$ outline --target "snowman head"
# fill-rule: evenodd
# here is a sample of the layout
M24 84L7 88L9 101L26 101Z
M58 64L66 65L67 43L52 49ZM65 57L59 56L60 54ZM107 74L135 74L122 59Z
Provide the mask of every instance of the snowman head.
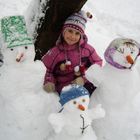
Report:
M70 85L69 85L63 88L62 91L60 95L60 101L59 101L66 111L71 112L84 111L88 109L89 101L89 92L82 86L74 84Z
M32 39L28 34L26 24L26 20L25 22L24 16L7 16L3 18L2 17L1 21L2 45L2 49L4 57L4 64L10 64L22 62L25 62L25 60L29 61L33 61L34 59L35 54L34 47Z
M138 56L140 53L140 44L139 44L135 41L131 39L123 38L119 38L114 40L110 43L110 44L108 48L106 50L104 54L105 60L110 64L117 68L122 69L130 69L136 61Z
M9 65L17 64L27 62L33 62L34 60L35 54L34 47L33 45L30 45L26 46L18 46L9 48L5 46L4 46L2 50L4 57L4 64Z

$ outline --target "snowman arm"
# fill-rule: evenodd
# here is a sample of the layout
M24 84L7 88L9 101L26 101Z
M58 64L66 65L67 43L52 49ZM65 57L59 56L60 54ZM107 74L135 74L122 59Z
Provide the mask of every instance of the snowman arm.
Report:
M105 111L101 106L101 104L98 104L97 106L91 109L89 109L89 116L90 116L92 120L102 118L105 116Z
M65 123L63 116L62 117L61 113L53 113L49 115L48 120L51 125L53 128L55 132L56 133L60 133L62 129L64 126L64 121Z
M103 76L102 71L102 67L97 64L94 64L88 68L85 73L85 76L87 79L88 80L96 86L98 87L101 82L102 82Z

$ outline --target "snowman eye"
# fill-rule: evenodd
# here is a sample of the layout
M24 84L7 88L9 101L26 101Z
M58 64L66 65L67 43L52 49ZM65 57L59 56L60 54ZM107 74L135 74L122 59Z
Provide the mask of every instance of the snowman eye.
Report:
M12 48L9 50L13 51L15 49Z
M25 49L28 49L27 45L26 47L25 45Z
M87 100L83 99L82 98L82 102L85 102Z
M133 49L135 48L130 48L131 54L133 54L135 50Z
M73 100L73 104L76 104L78 102L74 101Z

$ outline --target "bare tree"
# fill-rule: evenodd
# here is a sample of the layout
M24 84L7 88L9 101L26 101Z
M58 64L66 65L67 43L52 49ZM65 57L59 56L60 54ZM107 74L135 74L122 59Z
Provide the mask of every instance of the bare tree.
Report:
M37 37L35 43L36 55L35 59L41 59L41 58L50 48L54 46L57 39L61 30L62 25L65 20L68 16L74 12L76 12L80 10L87 0L51 0L46 4L49 8L45 11L46 6L45 8L44 6L45 17L44 17L41 25L37 30Z

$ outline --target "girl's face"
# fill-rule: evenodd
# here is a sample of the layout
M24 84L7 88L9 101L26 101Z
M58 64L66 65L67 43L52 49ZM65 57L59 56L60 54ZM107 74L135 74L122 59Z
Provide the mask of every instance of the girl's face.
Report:
M69 27L70 28L66 28L63 33L63 35L65 42L69 45L73 45L79 42L80 38L81 35L79 31Z

